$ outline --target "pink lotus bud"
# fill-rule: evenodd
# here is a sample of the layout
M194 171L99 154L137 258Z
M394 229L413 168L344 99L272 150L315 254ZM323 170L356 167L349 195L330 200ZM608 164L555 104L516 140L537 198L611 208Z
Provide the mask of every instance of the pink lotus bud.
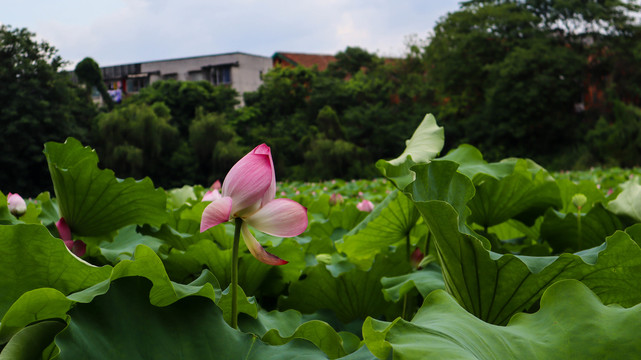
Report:
M363 200L357 204L357 209L364 212L371 212L374 208L374 204L370 201L366 199Z
M424 255L419 248L416 248L410 257L410 262L411 266L415 269L418 269L422 259L424 258Z
M608 196L612 195L614 191L613 190L612 188L609 188L607 192L607 196Z
M332 205L343 204L344 200L343 196L339 193L332 193L334 194L330 195L330 199L329 201L330 205Z
M71 230L66 221L62 216L59 221L55 223L61 238L69 250L74 254L79 257L83 256L86 252L86 244L80 240L72 240Z
M211 189L216 190L220 190L221 188L221 184L219 180L217 180L211 185Z
M8 207L9 210L14 216L19 217L25 214L27 208L26 204L24 200L19 194L14 194L10 193L7 195Z

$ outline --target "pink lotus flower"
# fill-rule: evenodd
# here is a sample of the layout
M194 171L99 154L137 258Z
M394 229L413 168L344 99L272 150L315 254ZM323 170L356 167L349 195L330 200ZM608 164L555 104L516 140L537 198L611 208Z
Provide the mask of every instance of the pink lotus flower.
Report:
M220 190L215 189L214 190L210 190L205 193L201 201L214 201L222 197L222 196L219 191Z
M55 223L61 238L67 247L71 252L79 257L83 256L86 252L86 244L80 240L72 240L72 236L70 228L62 216L59 221Z
M343 196L339 193L333 193L330 196L329 202L331 206L332 205L343 204L344 200Z
M27 207L25 202L23 198L18 194L8 193L7 197L8 207L9 210L14 216L19 217L23 215L26 211Z
M366 199L364 199L356 205L358 210L365 212L371 212L374 208L374 204L370 201Z
M206 207L203 213L200 230L202 232L212 227L235 218L243 219L241 230L245 243L253 256L263 263L274 265L282 265L288 262L266 251L250 232L248 225L268 234L281 237L292 237L301 234L308 226L307 209L293 200L283 198L275 199L276 183L273 162L270 149L267 145L263 144L258 146L236 163L231 169L225 178L222 187L222 197L214 201Z
M211 189L216 190L220 190L221 188L221 184L219 180L217 180L212 184Z

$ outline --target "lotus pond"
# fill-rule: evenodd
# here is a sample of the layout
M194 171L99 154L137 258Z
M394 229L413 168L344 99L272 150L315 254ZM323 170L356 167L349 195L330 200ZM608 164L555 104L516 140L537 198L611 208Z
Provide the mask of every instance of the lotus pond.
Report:
M443 129L428 114L397 159L376 162L382 178L371 180L333 180L320 183L279 182L270 198L242 210L211 206L219 199L208 200L214 190L199 185L166 190L154 187L152 180L117 179L111 170L100 168L95 152L70 137L65 143L47 143L44 147L55 193L44 192L22 203L6 188L0 197L0 359L569 359L621 359L641 356L641 189L638 168L551 173L529 159L510 158L489 164L475 147L463 145L446 154L440 154L444 143ZM255 218L269 202L306 209L306 226L300 234L282 237L267 234L269 227ZM252 250L240 242L234 221L225 221L236 216L254 227L242 236ZM274 210L270 215L281 231L291 225L286 214ZM223 181L221 197L241 199ZM271 266L262 252L287 263ZM202 227L204 219L221 218L217 225Z

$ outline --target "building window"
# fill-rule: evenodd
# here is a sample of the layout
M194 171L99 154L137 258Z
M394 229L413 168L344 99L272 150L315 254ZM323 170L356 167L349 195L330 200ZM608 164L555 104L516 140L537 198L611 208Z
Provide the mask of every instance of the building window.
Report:
M127 87L126 87L128 92L137 92L141 89L149 85L149 79L146 75L145 77L140 77L128 78L127 81Z
M224 65L222 66L216 66L212 67L211 72L211 80L212 84L216 85L231 84L231 65Z
M195 81L206 80L202 71L190 71L188 74L188 80L191 81Z
M166 74L163 74L162 77L163 80L177 80L177 73L170 73Z

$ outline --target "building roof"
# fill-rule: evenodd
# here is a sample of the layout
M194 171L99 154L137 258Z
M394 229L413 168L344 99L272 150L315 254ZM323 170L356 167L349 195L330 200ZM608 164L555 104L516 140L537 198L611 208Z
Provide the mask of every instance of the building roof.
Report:
M313 67L315 64L321 72L328 67L329 63L336 61L336 59L333 55L315 54L296 53L282 52L276 52L272 57L275 63L279 62L282 63L288 63L294 66L299 65L305 67Z

